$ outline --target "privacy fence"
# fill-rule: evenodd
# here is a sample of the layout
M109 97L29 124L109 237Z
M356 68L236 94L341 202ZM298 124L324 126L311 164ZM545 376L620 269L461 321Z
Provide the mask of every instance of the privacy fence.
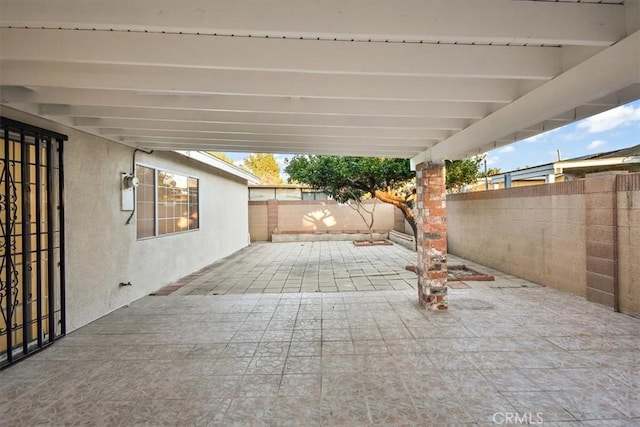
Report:
M585 180L518 188L451 195L447 198L448 249L452 253L537 283L584 296L588 299L629 314L640 315L640 174L629 174L625 172L607 172L588 175Z
M368 232L368 228L355 210L344 204L339 204L332 200L297 200L293 201L275 200L249 201L249 230L252 241L272 241L274 235L278 236L311 235L329 237L334 239L347 238L355 234L363 234ZM374 214L373 229L379 234L386 234L390 230L403 226L402 214L394 212L398 209L390 205L380 202L367 201L364 206L366 210L373 210ZM368 213L362 212L368 219Z
M449 252L542 285L573 293L628 314L640 316L640 175L623 172L607 172L589 175L584 180L498 190L448 195L447 203L448 248ZM252 241L271 241L274 236L312 234L319 240L340 239L367 230L361 218L350 207L331 201L293 201L249 201L250 232ZM374 229L381 234L394 230L411 234L398 209L388 204L378 202L375 212Z

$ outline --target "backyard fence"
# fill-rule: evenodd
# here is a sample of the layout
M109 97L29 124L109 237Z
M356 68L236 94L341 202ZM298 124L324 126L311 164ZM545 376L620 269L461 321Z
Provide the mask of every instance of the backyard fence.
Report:
M640 315L640 175L623 172L606 172L589 175L583 180L524 187L448 195L447 200L447 223L448 249L451 253L542 285L573 293L628 314ZM332 201L293 201L270 200L248 202L251 241L292 240L301 235L314 240L354 239L368 231L365 224L352 208ZM411 234L411 230L405 222L400 211L389 204L378 202L375 212L374 230L383 236L388 236L389 231Z
M606 172L588 175L584 180L527 187L450 195L447 199L448 248L451 253L534 282L583 296L591 300L632 315L640 315L640 210L640 174L629 174L625 172Z

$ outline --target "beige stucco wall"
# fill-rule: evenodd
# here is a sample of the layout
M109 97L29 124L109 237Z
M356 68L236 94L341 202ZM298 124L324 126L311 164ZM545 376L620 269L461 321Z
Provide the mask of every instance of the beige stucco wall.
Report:
M586 287L585 266L586 262L585 223L585 202L583 194L573 195L553 195L537 197L518 197L480 198L468 200L456 200L451 196L447 201L448 251L454 254L534 282L584 296Z
M349 206L338 204L334 201L271 201L276 212L271 216L276 223L277 231L286 233L301 232L351 232L359 230L366 231L367 227L361 217ZM262 241L269 240L268 223L269 213L266 201L251 201L249 205L249 222L252 241ZM373 230L386 231L394 229L394 212L396 208L389 204L377 201L375 208ZM366 202L366 208L371 210L373 202ZM369 221L369 217L365 212L365 216Z
M65 233L67 330L71 331L116 309L123 306L248 245L248 194L246 182L235 177L174 153L138 154L137 161L146 165L200 178L200 230L136 241L135 218L130 225L124 225L131 212L121 211L120 172L130 172L133 150L129 147L3 107L2 114L6 117L67 135L69 139L64 145L65 197ZM119 282L132 282L132 287L119 287Z
M249 202L249 229L251 241L269 241L268 224L268 213L266 204L256 204Z
M618 274L619 310L624 313L640 316L640 191L623 191L617 193L618 237Z
M311 232L322 231L367 230L366 224L356 211L347 205L323 201L304 204L295 202L283 203L278 204L278 230L283 231L307 231ZM394 228L394 206L377 201L375 206L373 230L389 230ZM364 205L366 210L373 210L374 202L366 202ZM370 215L363 211L366 220L370 221Z

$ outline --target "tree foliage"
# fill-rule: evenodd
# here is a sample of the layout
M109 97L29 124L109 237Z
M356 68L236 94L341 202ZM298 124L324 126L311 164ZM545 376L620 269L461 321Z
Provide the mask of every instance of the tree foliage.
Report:
M302 156L298 155L289 160L285 170L289 177L290 182L294 181L306 184L321 190L340 202L361 201L367 194L386 203L390 203L399 208L416 234L417 230L415 219L413 213L413 194L406 184L415 178L415 172L411 171L409 160L392 158L368 157L312 156Z
M214 152L210 151L208 153L217 158L231 164L234 164L234 160L232 159L224 153L220 152Z
M488 168L485 174L485 172L480 173L480 176L483 177L487 176L487 177L499 174L501 173L501 169L499 168Z
M244 161L244 166L260 179L260 184L282 184L283 181L280 175L280 168L273 154L269 153L251 153Z
M414 217L413 206L415 195L415 185L409 185L415 177L415 172L410 169L409 159L361 157L315 156L294 156L288 163L284 171L290 176L289 180L310 185L325 192L341 203L351 200L359 201L368 194L384 202L392 204L400 209L417 237L417 225ZM479 176L479 167L484 157L475 157L470 159L446 161L446 186L449 191L458 191L465 185L475 182Z
M459 160L445 160L446 174L446 187L449 192L459 192L463 186L473 183L481 176L479 171L481 162L485 159L481 156L478 156L467 159Z

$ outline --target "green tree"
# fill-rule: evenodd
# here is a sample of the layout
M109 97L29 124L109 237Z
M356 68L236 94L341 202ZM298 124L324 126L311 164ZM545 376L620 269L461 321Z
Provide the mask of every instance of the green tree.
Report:
M219 159L231 164L235 164L233 159L232 159L224 153L220 152L214 152L210 151L207 153Z
M463 186L475 182L480 176L480 165L484 158L483 156L476 156L468 159L458 160L445 160L446 174L446 187L449 192L459 192Z
M409 159L358 157L318 156L294 156L287 164L285 170L289 177L289 181L303 183L322 190L340 202L359 201L368 196L393 205L401 211L417 238L417 227L413 209L415 198L415 172L410 169ZM480 165L483 157L461 160L446 161L446 184L449 191L458 190L464 185L474 182L478 178Z
M487 177L499 174L501 173L501 169L497 168L489 168L486 173L484 172L482 172L478 175L481 177Z
M338 201L344 203L351 201L358 207L360 202L368 196L393 205L400 209L416 236L417 228L412 207L415 196L413 191L405 184L415 178L415 172L411 171L408 159L369 157L310 156L297 155L287 162L285 170L289 177L290 182L294 181L306 184L323 191ZM363 218L371 233L373 223L368 221Z
M275 159L274 155L270 153L251 153L244 161L244 166L260 179L261 184L282 184L283 181L280 175L280 168Z

